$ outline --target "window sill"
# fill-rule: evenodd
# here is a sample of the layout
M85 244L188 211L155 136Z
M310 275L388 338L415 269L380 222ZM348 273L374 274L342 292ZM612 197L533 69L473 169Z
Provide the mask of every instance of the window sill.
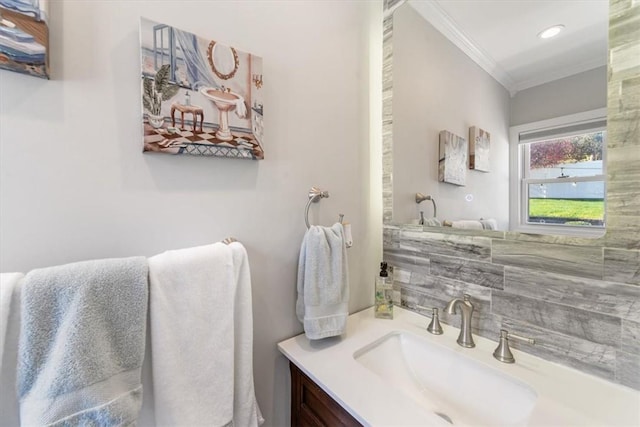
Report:
M594 239L599 238L604 236L606 231L605 227L580 227L572 226L554 225L548 224L550 225L519 225L510 230L511 231L530 234L555 235L574 237L592 238Z

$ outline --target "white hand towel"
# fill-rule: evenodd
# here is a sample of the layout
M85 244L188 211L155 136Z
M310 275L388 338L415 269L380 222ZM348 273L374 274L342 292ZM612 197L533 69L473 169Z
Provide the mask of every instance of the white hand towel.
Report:
M150 299L150 316L153 380L157 426L224 426L232 422L234 397L234 306L235 288L232 250L222 242L210 245L166 252L149 259Z
M433 227L437 227L442 226L442 224L437 218L431 217L433 218L426 218L423 225Z
M247 110L244 98L238 95L239 99L235 101L236 110L235 108L236 113L239 118L245 118L247 114Z
M352 227L350 223L345 223L343 224L344 236L345 244L347 248L351 248L353 246Z
M9 314L11 310L11 301L13 296L14 290L18 288L18 285L24 276L22 273L2 273L0 276L0 371L2 366L2 361L4 353L6 335L7 333L7 327L9 319Z
M261 425L264 421L255 396L253 373L253 330L251 280L248 257L244 246L237 241L229 245L233 252L234 282L236 288L234 322L235 329L234 346L235 362L234 385L234 408L233 425L239 427L256 427Z
M494 219L481 219L480 222L485 230L497 230L497 221Z
M343 226L337 222L331 227L311 226L306 233L300 251L297 286L298 296L296 307L296 312L299 320L303 323L306 336L310 339L320 339L340 335L345 331L348 312L349 290L347 257Z
M18 367L18 394L20 401L21 425L73 426L126 426L136 422L142 402L141 367L143 361L148 293L147 264L143 257L89 261L30 271L26 276L22 285L21 320Z
M455 228L468 229L479 230L483 230L484 228L481 222L477 220L458 220L456 221L452 221L451 223L451 227Z

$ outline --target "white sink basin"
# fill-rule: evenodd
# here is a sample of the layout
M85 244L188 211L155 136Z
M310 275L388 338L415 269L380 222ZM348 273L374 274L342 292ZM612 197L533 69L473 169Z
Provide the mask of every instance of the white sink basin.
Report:
M353 355L355 360L382 378L386 384L409 397L426 409L435 413L453 425L526 425L537 399L537 394L532 388L520 381L444 346L438 346L408 332L392 332L356 351Z

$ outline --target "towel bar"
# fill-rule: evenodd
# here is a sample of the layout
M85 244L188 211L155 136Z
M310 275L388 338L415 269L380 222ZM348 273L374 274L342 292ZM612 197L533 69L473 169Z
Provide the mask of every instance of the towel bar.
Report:
M425 195L421 193L416 193L415 198L415 202L419 205L422 201L429 200L432 202L433 206L434 213L433 216L435 219L437 216L437 209L435 200L429 195Z
M309 222L308 215L309 208L311 203L316 203L322 198L329 198L329 194L328 191L324 191L316 187L312 187L309 191L308 196L308 201L305 210L305 222L308 229L311 227Z

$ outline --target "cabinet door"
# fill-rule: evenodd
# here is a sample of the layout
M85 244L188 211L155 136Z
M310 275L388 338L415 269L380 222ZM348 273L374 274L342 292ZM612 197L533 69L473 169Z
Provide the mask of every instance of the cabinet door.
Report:
M290 361L291 381L291 425L294 427L318 427L361 426L361 424L357 421L325 392L309 378L294 364Z

